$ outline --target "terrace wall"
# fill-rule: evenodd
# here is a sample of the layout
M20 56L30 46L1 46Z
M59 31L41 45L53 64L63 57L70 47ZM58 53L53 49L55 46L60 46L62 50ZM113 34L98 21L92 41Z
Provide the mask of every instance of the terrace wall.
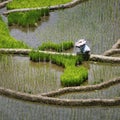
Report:
M70 8L76 6L76 5L81 3L82 2L89 1L87 0L73 0L73 1L68 3L59 5L51 6L49 8L50 11L61 9ZM41 8L45 8L43 7L39 7L37 8L24 8L22 9L23 8L19 9L7 10L9 11L2 13L5 15L10 14L8 13L18 12L22 12L34 10L40 10Z
M52 96L56 94L58 95L61 94L73 91L76 92L74 91L80 92L85 91L89 91L97 89L101 89L109 86L115 84L120 83L120 78L117 78L115 79L101 84L88 86L82 87L74 87L64 88L55 92L42 95L34 95L18 92L8 89L0 87L0 94L3 95L11 97L22 100L34 102L49 104L57 105L70 106L113 106L120 105L120 98L114 99L115 98L111 99L74 99L76 100L70 99L60 99L52 97L46 97L48 96Z
M112 47L112 48L107 51L104 52L103 55L108 56L110 56L116 54L120 54L120 38Z

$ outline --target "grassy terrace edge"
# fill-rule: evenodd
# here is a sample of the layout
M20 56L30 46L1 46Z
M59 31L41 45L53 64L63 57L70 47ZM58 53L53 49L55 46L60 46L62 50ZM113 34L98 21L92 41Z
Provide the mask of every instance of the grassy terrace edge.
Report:
M8 3L7 8L8 9L13 9L28 8L32 8L43 7L47 6L46 7L57 5L68 3L72 1L73 0L61 0L63 1L60 0L56 0L58 1L54 0L51 1L49 0L44 1L46 0L38 0L36 1L32 0L26 1L28 0L19 0L19 4L17 0L13 0L12 2ZM28 3L29 1L29 5Z
M2 19L1 15L0 17L0 48L28 48L28 46L24 43L20 41L18 41L14 38L10 36L9 31L7 27L7 26Z
M42 8L48 7L50 11L62 9L69 8L73 7L83 2L87 1L89 0L71 0L71 2L68 2L64 4L63 2L63 4L59 4L51 6L47 6L39 7L41 6L36 7L32 7L32 6L29 8L22 8L24 7L11 9L9 10L8 8L8 11L2 13L5 15L8 15L9 13L18 12L22 12L34 10L38 10ZM8 5L9 5L9 4L8 3Z
M31 0L31 1L29 1L29 4L26 3L26 1L21 1L19 2L19 5L17 3L18 3L18 1L15 0L11 2L10 2L7 4L7 9L9 9L9 7L8 7L10 4L16 4L16 5L12 5L16 7L16 6L19 6L21 4L23 5L20 8L15 8L13 7L13 8L11 8L11 10L9 10L6 12L3 13L5 15L11 14L8 16L8 23L9 23L9 25L11 25L15 23L15 24L22 25L24 27L24 26L28 26L29 24L30 26L37 26L37 23L36 23L41 18L42 15L38 14L37 12L41 11L41 9L49 9L47 10L48 12L47 12L47 15L49 15L49 13L51 10L65 9L66 8L74 7L76 5L78 4L85 1L88 1L88 0L62 0L62 1L61 0L55 1L55 0L52 0L52 1L47 1L45 2L44 0L43 1L37 1L38 3L35 2ZM36 13L37 15L32 15L32 12L31 11L34 11L34 13ZM24 4L26 4L24 8ZM23 12L27 12L27 13L23 13ZM30 2L31 2L31 5L30 5ZM30 5L30 6L27 6L27 5ZM38 4L41 4L41 5ZM14 3L14 2L16 2ZM36 5L38 5L36 6ZM41 6L41 5L43 5ZM18 12L16 13L16 12ZM24 2L25 2L25 3ZM55 4L54 4L55 3ZM34 6L35 5L35 6ZM22 17L21 17L22 16ZM33 17L34 16L34 17ZM32 20L31 20L32 19ZM27 21L27 22L26 22Z

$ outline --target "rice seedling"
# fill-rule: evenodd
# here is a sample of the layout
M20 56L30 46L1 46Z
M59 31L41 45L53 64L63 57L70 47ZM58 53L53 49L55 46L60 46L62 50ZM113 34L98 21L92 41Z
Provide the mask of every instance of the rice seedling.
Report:
M37 52L33 50L33 51L30 52L29 57L30 55L30 60L34 61L35 62L45 61L46 62L51 61L53 63L58 64L56 65L63 64L65 67L70 66L75 66L81 64L83 60L82 56L78 55L80 56L65 55L55 54L44 53L37 51Z
M34 10L25 12L21 12L11 13L8 15L8 25L12 25L15 24L20 25L24 27L29 26L36 26L36 24L40 19L41 21L41 17L46 16L50 15L49 14L49 9L47 8L43 8L40 10Z
M63 86L78 86L82 84L86 79L87 81L88 76L88 72L86 68L82 66L78 67L74 66L71 66L67 67L64 71L64 72L61 76L61 82Z
M63 4L73 1L71 0L56 0L58 1L54 0L36 0L38 1L32 0L19 0L19 3L17 0L13 0L12 2L7 5L7 9L11 9L22 8L31 8L38 7L42 7L46 6L47 7L55 5Z
M50 61L55 64L56 64L65 68L63 75L60 77L61 81L61 84L64 86L73 86L80 85L84 81L86 80L88 76L88 72L86 68L81 65L82 66L78 67L75 65L79 63L80 65L82 62L82 56L77 56L67 55L63 55L51 54L43 53L32 51L29 56L30 56L30 58L31 60L36 62L43 61L43 60L46 61Z
M50 50L60 52L62 52L71 48L73 48L74 45L72 41L65 41L58 44L52 43L54 42L48 41L50 42L46 42L42 44L42 45L37 48L40 50Z

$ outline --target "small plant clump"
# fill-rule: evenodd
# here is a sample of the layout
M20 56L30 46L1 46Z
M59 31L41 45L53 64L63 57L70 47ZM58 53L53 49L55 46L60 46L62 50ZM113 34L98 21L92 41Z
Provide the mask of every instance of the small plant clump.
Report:
M50 50L58 52L62 52L69 49L73 47L74 45L72 41L66 41L62 42L58 44L56 44L52 42L46 42L42 44L42 45L37 48L40 50L44 50L42 51L46 50Z
M64 86L77 86L79 85L88 78L88 72L86 68L81 65L79 66L75 66L79 64L77 63L81 64L83 60L82 57L83 56L76 56L68 55L52 54L44 53L37 51L33 51L28 55L30 56L30 60L35 61L33 62L46 61L52 61L50 62L56 64L65 68L63 75L62 73L60 80L61 78L61 84Z
M8 16L8 24L11 25L15 24L20 25L24 27L29 26L36 26L36 22L40 21L41 19L41 17L46 16L50 15L49 14L49 9L47 8L43 8L39 10L25 11L27 12L20 12L10 13Z
M61 66L62 65L64 65L64 67L71 66L76 66L81 64L83 60L82 56L75 56L71 55L57 54L53 54L45 53L37 51L34 51L34 50L30 52L29 57L30 55L30 60L34 61L35 62L39 62L43 61L47 62L51 61L51 62Z
M88 76L88 72L86 68L82 66L77 67L75 66L71 66L67 67L64 71L64 74L61 75L61 82L63 86L80 86L80 84L82 84L86 79L87 81Z
M0 17L0 48L28 48L28 46L22 42L20 41L15 40L14 38L10 36L9 31L6 24L4 23L1 16Z

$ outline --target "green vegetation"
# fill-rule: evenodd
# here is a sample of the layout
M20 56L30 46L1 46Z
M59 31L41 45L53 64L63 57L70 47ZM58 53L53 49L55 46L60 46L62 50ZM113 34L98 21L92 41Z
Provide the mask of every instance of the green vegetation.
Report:
M9 31L6 24L4 23L0 15L0 48L28 48L28 46L24 44L24 43L20 41L16 41L13 37L10 36Z
M50 15L49 14L49 9L47 8L43 8L40 10L35 10L24 12L20 12L10 13L8 16L8 24L11 25L15 24L20 25L24 26L22 27L29 26L35 26L36 22L37 22L42 19L41 18L41 17L46 16Z
M14 0L7 5L7 9L11 9L22 8L29 8L42 7L46 6L47 7L55 5L63 4L73 1L71 0L18 0L20 1L16 0Z
M76 56L60 54L53 54L45 53L37 51L32 50L34 51L30 52L29 57L30 55L30 60L34 61L35 62L45 61L46 62L51 61L51 62L61 66L62 64L64 67L71 66L75 66L81 64L83 59L82 58L81 56Z
M65 41L63 42L62 42L58 44L56 44L52 42L46 42L42 44L42 45L37 48L40 50L50 50L60 52L67 50L73 47L74 45L75 44L71 41Z
M77 67L75 66L69 66L64 70L64 74L61 75L61 82L63 86L78 86L84 82L88 77L88 72L86 68L82 66Z
M31 60L36 62L43 61L48 61L46 62L51 61L53 63L63 67L65 67L64 73L62 74L61 79L61 84L64 86L75 86L80 85L83 81L87 79L88 75L88 72L86 68L81 65L80 64L82 63L82 57L80 56L64 55L52 54L44 53L33 51L29 54ZM80 65L80 66L78 66L76 65Z

